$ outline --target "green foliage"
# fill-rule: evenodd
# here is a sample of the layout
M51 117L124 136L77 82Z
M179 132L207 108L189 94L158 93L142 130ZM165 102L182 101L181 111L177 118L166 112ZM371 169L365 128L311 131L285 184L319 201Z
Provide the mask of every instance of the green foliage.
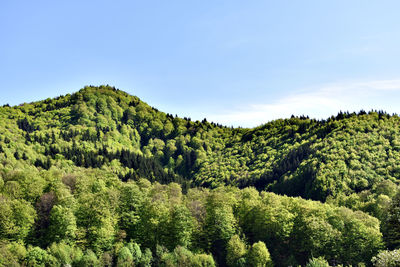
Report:
M198 185L213 187L223 184L237 185L241 187L254 186L261 190L266 189L283 194L321 200L341 198L341 204L377 215L379 208L373 207L373 200L380 195L391 196L397 185L396 179L400 178L400 170L395 163L400 158L399 117L380 112L341 113L326 120L318 121L302 117L274 121L253 129L229 128L204 120L194 122L187 118L181 119L159 111L136 98L109 86L88 86L74 94L9 108L0 108L4 138L0 144L5 158L15 161L15 153L20 161L41 168L48 169L53 165L59 166L72 165L87 167L112 169L123 180L145 178L163 183L175 181L185 186ZM366 198L358 198L357 203L346 202L346 197L353 193L359 196L372 195ZM27 192L27 197L37 197L41 193ZM42 188L36 186L29 189Z
M215 257L218 263L224 262L226 258L226 247L228 242L231 238L237 231L236 226L236 220L234 216L232 207L228 200L230 198L229 194L230 193L226 194L221 191L215 191L208 196L206 208L207 214L205 219L204 232L205 236L206 234L207 245L206 249L209 249Z
M0 243L0 266L13 266L15 267L20 266L20 263L24 262L26 257L26 249L24 245L18 243L12 242L14 243Z
M88 86L73 94L0 109L0 264L8 266L50 265L95 266L116 264L130 266L188 266L271 266L272 258L277 266L307 264L322 262L320 256L333 264L354 265L383 257L375 255L383 248L381 229L388 249L399 248L399 200L400 118L381 112L340 113L326 120L316 121L303 116L273 121L253 129L229 128L204 120L200 122L163 113L132 96L109 86Z
M147 267L151 266L151 264L153 260L152 252L151 252L149 248L146 248L140 259L140 266Z
M221 265L228 264L232 266L269 265L271 257L279 265L292 259L303 264L313 255L322 256L342 264L355 264L361 261L367 261L381 249L381 237L378 220L361 212L297 198L286 197L264 192L260 193L253 188L239 189L232 187L222 187L214 190L202 189L192 189L183 195L180 186L176 184L163 185L156 183L151 184L147 180L125 183L105 172L83 170L70 175L76 178L73 196L65 186L64 175L55 176L47 182L47 188L62 188L54 190L55 200L46 192L40 199L40 217L49 214L49 228L43 228L42 234L58 241L44 250L48 255L37 249L30 253L30 261L47 261L86 266L114 259L125 264L135 264L139 266L184 264L188 262L202 266L211 266L215 264L213 257ZM158 243L170 249L171 252L165 251L152 256ZM44 214L44 203L53 203L50 212ZM12 262L22 263L21 258L6 257ZM27 242L43 242L33 235ZM32 220L28 230L37 229ZM10 255L8 246L4 246L5 255ZM50 171L45 171L40 174L47 178ZM243 240L253 244L249 250ZM270 244L270 256L265 244ZM12 204L9 199L4 198L5 203ZM9 236L3 236L2 240L10 240ZM127 232L118 226L124 226ZM43 201L50 198L51 202ZM5 218L2 223L8 222Z
M100 264L100 262L98 258L95 253L91 250L90 249L85 252L80 261L78 264L78 266L85 267L99 266Z
M247 251L246 244L242 241L238 235L233 235L235 236L232 236L227 245L226 251L227 250L226 262L228 266L244 266L246 265L242 265L246 263L245 258Z
M169 267L178 266L183 267L187 266L206 267L214 267L215 265L213 258L208 255L204 254L194 254L188 250L183 247L179 246L174 249L174 251L170 253L164 253L161 257L161 262L160 266L164 266Z
M31 204L26 201L22 199L10 199L7 197L0 195L0 239L4 239L12 241L21 241L25 239L31 229L33 225L36 214Z
M169 243L169 247L172 248L179 246L186 247L190 245L191 241L191 235L193 231L194 223L193 219L188 209L183 205L173 207L170 213L170 217L168 235L170 239Z
M280 197L271 193L262 194L261 198L250 195L251 191L245 189L243 199L244 210L240 211L239 219L240 225L250 242L262 241L270 245L273 258L279 255L279 265L293 257L299 263L303 264L312 256L324 256L328 259L345 264L356 264L362 261L371 259L382 246L382 236L379 230L379 221L358 211L354 212L345 208L340 208L296 198Z
M377 267L393 267L400 266L400 251L398 248L397 250L389 251L388 250L382 251L376 256L372 258L372 263Z
M30 247L27 252L25 261L26 261L27 266L43 266L43 267L51 261L51 256L44 250L38 247Z
M118 259L118 263L117 261L118 266L125 267L133 266L134 262L134 260L133 256L131 252L127 247L123 247L119 252Z
M400 248L400 190L392 200L382 227L383 229L384 238L389 249L395 249Z
M54 243L48 248L48 252L57 260L57 262L63 266L66 265L75 265L79 263L82 259L83 254L81 250L77 247L71 246L64 242L59 242L61 243Z
M69 208L64 207L59 205L55 205L52 209L50 215L49 227L48 236L49 240L55 241L68 240L74 240L76 236L77 228L76 223L76 219L72 210Z
M136 264L137 264L141 261L142 255L142 253L140 247L137 243L130 242L127 247L132 255L132 261ZM121 251L120 252L121 254Z
M330 266L328 262L322 257L317 257L319 258L311 258L307 264L306 267L328 267Z
M260 241L254 244L253 244L249 251L248 255L248 259L247 261L249 265L249 266L260 267L273 266L272 261L270 257L270 254L264 242Z

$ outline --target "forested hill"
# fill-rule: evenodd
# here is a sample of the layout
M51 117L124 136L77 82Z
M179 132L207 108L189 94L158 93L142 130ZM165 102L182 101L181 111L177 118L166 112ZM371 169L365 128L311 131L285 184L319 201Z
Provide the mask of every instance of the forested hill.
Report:
M252 252L252 245L268 247L275 264L303 264L312 256L323 256L332 263L354 264L363 261L367 264L383 245L378 220L361 212L365 212L383 221L388 220L387 212L398 189L400 177L400 117L382 112L340 113L325 120L316 120L303 117L276 120L252 129L226 127L206 120L197 121L162 112L133 96L109 86L89 86L76 93L12 107L6 105L0 108L0 183L3 212L16 215L19 205L26 205L25 211L26 228L11 220L15 217L0 217L0 239L18 243L5 243L1 250L11 258L15 250L23 249L14 244L33 245L38 251L28 249L26 253L42 253L40 249L54 256L49 246L54 242L55 246L67 246L69 250L79 249L86 252L87 259L103 257L107 251L111 263L115 265L121 251L134 257L135 248L132 242L143 249L143 261L139 265L147 266L144 249L153 257L152 264L167 264L168 260L177 264L180 253L204 263L216 262L220 265L250 264L254 253L265 253L258 247ZM143 219L153 207L151 203L163 198L174 207L166 206L161 216L166 216L176 236L170 237L165 232L159 233L156 225L145 226ZM307 228L310 223L303 215L313 211L321 210L318 219L325 229L333 238L317 244L304 243L310 236L297 236L304 231L312 234L315 229ZM85 199L87 191L94 195L106 189L97 201L109 208L94 215L85 214L96 205ZM369 240L370 244L364 247L355 247L353 239L341 239L342 251L335 247L335 240L346 233L353 230L354 237ZM74 218L74 230L67 228L55 236L54 220L69 221L64 216L70 213ZM233 219L224 229L214 229L212 214L226 214L222 220ZM204 234L191 229L189 234L175 228L174 219L193 227L199 223ZM329 204L282 197L252 189L242 189L248 187L270 192L324 202ZM229 257L229 241L232 247L244 247L239 258ZM132 202L132 193L137 203L114 204L126 197ZM179 221L186 212L191 212L191 221ZM395 239L385 243L392 249L398 246ZM186 196L176 193L175 183L179 184ZM73 204L61 198L73 194ZM175 203L187 207L182 210L176 209ZM358 225L343 227L347 221ZM118 198L110 188L118 188ZM267 223L257 226L263 217ZM62 192L61 187L67 187L69 193ZM253 214L246 213L246 209L257 211ZM101 219L104 214L104 218L116 217L110 221ZM207 191L225 185L233 186ZM153 185L144 184L145 179L149 180ZM156 250L163 244L164 252ZM353 245L360 253L349 249ZM279 211L270 206L282 207ZM53 247L61 251L67 248Z
M74 94L13 107L4 106L0 110L1 126L0 152L7 164L24 164L46 169L51 167L76 166L109 169L116 173L124 181L144 178L162 183L177 182L185 187L200 186L215 188L220 185L253 186L260 190L266 189L277 193L324 201L328 198L342 199L354 193L373 194L385 193L390 196L393 192L381 191L394 189L400 177L400 168L397 163L400 159L400 119L397 115L391 116L382 112L341 113L326 120L318 121L304 117L276 120L252 129L230 128L206 121L193 121L189 118L181 118L161 112L125 92L107 86L87 87Z

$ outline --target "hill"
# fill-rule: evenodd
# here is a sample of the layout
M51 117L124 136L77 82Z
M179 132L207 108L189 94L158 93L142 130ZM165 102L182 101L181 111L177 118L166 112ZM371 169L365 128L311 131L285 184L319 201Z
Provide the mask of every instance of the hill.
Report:
M160 264L178 264L183 254L197 264L233 265L252 261L253 246L271 255L277 265L304 263L313 256L323 256L332 263L356 264L363 261L367 264L383 245L378 220L363 213L368 213L385 223L393 205L392 199L398 191L400 172L397 162L400 158L400 117L382 112L341 113L326 120L315 120L304 117L276 120L252 129L226 127L206 120L200 122L159 111L133 96L109 86L89 86L73 94L12 107L6 105L0 108L0 183L3 214L10 214L0 220L0 238L5 241L1 249L10 262L27 262L37 254L56 262L57 250L83 254L67 263L79 265L91 259L105 262L104 256L114 265L120 260L132 257L137 265ZM243 247L242 252L230 251L229 245ZM22 251L19 260L12 257L15 250ZM306 199L282 197L265 191ZM385 243L395 249L395 240ZM368 240L369 245L362 244L361 239Z

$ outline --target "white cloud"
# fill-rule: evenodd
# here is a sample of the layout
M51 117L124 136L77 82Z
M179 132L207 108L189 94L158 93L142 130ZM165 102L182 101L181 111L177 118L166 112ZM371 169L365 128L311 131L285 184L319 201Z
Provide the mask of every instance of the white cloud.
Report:
M377 81L353 82L324 85L299 91L281 98L270 104L253 104L243 108L243 107L220 114L212 114L206 117L213 121L228 125L248 127L253 127L267 122L274 119L290 117L292 114L297 115L308 115L312 118L322 119L337 114L340 110L345 111L353 111L377 109L381 109L390 112L400 112L400 107L397 103L400 99L400 80L379 80Z

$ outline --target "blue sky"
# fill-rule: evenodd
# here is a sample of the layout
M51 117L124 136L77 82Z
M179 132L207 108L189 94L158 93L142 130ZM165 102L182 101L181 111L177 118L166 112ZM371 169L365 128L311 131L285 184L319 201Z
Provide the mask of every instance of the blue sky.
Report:
M196 119L205 118L228 125L251 127L279 118L305 114L315 118L325 118L341 110L380 109L400 114L400 1L339 1L284 1L173 1L34 1L2 0L0 4L0 104L30 102L77 91L85 85L110 84L139 97L151 105L166 112Z

